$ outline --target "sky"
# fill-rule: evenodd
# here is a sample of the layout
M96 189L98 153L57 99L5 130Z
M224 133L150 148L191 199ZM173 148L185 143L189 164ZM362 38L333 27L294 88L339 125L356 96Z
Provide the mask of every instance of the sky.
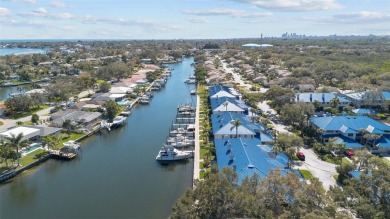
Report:
M309 36L348 35L390 35L390 0L107 0L0 0L0 39L217 39L240 38L259 38L262 33L264 37L279 37L285 32Z

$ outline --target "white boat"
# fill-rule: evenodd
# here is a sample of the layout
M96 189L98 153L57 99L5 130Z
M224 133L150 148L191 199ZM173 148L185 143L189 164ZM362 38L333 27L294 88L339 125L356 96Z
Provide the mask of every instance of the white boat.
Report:
M114 127L120 126L125 124L126 118L127 117L122 116L118 116L114 118L111 126Z
M194 141L192 140L186 139L183 135L179 134L175 137L171 137L167 139L167 144L171 146L179 148L180 147L192 146L194 145Z
M178 106L178 111L179 113L190 112L195 112L196 110L196 108L190 105L181 105L183 106Z
M195 95L196 94L196 90L194 89L190 91L190 93L191 95Z
M146 95L142 96L139 100L139 103L142 104L149 104L150 98L147 96Z
M80 144L78 142L71 140L67 142L62 143L64 144L62 145L67 148L75 150L79 150L80 148Z
M196 82L196 80L194 79L189 79L185 80L185 83L190 84L195 84Z
M161 161L168 161L181 160L193 157L193 151L184 151L178 150L172 146L164 145L159 152L156 158L156 160Z

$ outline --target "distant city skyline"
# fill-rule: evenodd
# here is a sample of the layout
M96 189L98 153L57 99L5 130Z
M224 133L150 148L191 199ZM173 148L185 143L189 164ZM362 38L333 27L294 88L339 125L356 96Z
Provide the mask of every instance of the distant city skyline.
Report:
M390 0L364 0L360 1L346 0L209 0L139 0L126 1L114 0L109 1L43 0L0 0L0 40L9 39L216 39L239 38L260 38L261 33L265 37L280 37L285 33L310 36L347 35L390 35Z

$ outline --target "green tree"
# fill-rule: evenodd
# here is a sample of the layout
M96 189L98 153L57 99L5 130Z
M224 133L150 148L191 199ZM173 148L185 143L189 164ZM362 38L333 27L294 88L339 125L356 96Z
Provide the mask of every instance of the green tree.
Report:
M34 115L33 113L31 117L31 121L33 124L37 124L39 121L39 115L34 113Z
M227 107L229 103L227 100L226 102L225 102L222 104L225 108L225 112L227 112Z
M111 88L111 84L105 81L101 83L99 87L100 87L100 92L105 93L109 92Z
M330 102L329 102L332 107L333 108L337 108L337 107L340 103L340 102L339 98L335 97L331 99Z
M241 127L241 121L239 119L235 119L229 123L233 124L232 125L231 130L234 129L236 130L236 138L238 138L238 129L240 125Z
M106 116L109 120L111 120L118 114L120 110L120 106L113 100L110 100L106 102L103 106L105 108L105 112Z
M54 149L59 148L59 147L61 144L61 142L58 136L52 135L47 135L46 137L45 135L42 141L47 148L50 149Z
M27 143L23 138L24 137L23 133L17 134L19 135L15 135L12 133L11 132L9 138L7 135L5 138L11 148L14 148L16 150L17 162L17 167L21 166L20 165L20 161L19 148Z

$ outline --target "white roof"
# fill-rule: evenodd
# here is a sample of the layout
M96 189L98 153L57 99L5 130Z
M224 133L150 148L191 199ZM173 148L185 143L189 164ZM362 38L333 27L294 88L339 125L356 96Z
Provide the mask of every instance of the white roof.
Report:
M0 133L0 136L7 137L11 137L11 133L12 134L16 136L20 134L21 133L23 133L23 140L26 139L39 135L40 131L40 129L32 128L28 127L20 126L4 132Z
M126 96L126 94L112 94L108 97L113 98L120 98Z
M131 88L125 87L113 87L111 88L109 93L116 94L126 94L126 93L131 91Z
M39 93L44 93L45 91L45 89L35 89L25 92L26 94Z

